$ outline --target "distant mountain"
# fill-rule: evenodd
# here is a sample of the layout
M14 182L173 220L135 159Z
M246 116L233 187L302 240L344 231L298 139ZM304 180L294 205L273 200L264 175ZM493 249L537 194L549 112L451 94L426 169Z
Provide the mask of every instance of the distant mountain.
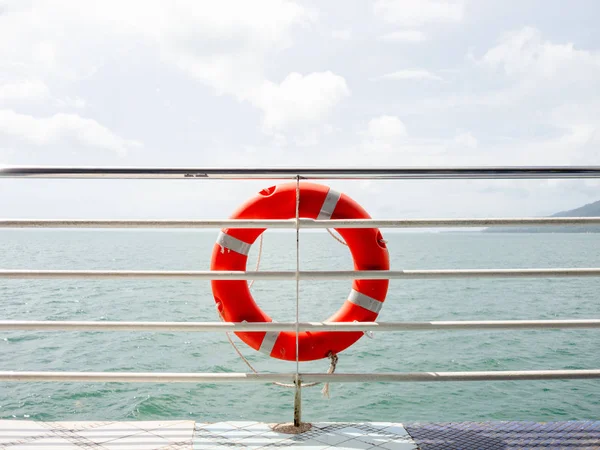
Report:
M486 228L483 232L525 233L549 232L562 233L600 233L600 225L570 225L567 226L525 227L500 227ZM600 217L600 200L578 208L553 214L551 217Z
M600 217L600 201L597 201L572 210L555 213L552 217Z

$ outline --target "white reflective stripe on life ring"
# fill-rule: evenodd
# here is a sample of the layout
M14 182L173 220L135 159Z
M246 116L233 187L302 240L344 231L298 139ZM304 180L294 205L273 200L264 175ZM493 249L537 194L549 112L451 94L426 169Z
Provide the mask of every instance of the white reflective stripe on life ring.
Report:
M267 331L260 346L259 351L268 355L270 355L275 345L277 339L279 335L279 332L273 331Z
M242 241L236 238L226 234L220 231L216 243L222 247L243 255L248 255L251 247L251 244Z
M319 213L316 220L328 220L330 219L341 196L341 193L330 189L327 194L323 204Z
M349 301L354 304L377 314L379 313L382 307L383 302L377 300L364 294L352 289L350 294L348 300Z

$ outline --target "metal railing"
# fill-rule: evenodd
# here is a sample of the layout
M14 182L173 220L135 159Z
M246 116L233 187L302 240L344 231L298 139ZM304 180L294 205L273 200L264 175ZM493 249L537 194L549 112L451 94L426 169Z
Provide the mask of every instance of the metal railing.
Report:
M201 179L294 179L299 183L301 179L543 179L600 178L600 166L592 167L516 167L349 169L341 168L309 169L121 168L73 167L0 167L0 178L78 178ZM300 426L301 388L304 382L405 382L580 379L600 378L600 369L572 370L387 373L300 373L297 359L294 373L263 374L243 373L24 372L0 371L0 381L145 382L185 382L192 383L241 382L295 382L294 425ZM600 319L568 320L448 321L416 322L299 322L297 315L296 321L279 323L183 322L102 322L68 321L0 321L0 331L17 330L60 331L169 331L192 332L260 331L294 331L297 339L299 331L382 331L564 329L600 328ZM501 269L349 271L300 271L298 260L296 271L133 271L55 270L0 270L0 278L39 279L107 279L158 278L212 280L285 280L364 279L522 278L600 277L600 268ZM314 220L297 217L286 220L52 220L0 219L0 228L294 228L299 240L299 230L314 228L411 228L520 226L600 225L600 217L501 218L416 219L380 220L363 219L343 220Z

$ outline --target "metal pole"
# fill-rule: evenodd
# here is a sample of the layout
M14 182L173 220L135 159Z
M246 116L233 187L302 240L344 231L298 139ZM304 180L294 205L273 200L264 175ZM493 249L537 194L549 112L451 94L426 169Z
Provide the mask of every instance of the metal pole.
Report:
M600 369L590 369L588 370L543 370L521 371L484 371L462 372L429 372L385 373L349 373L341 374L313 373L301 374L304 382L420 382L479 381L499 381L577 379L600 379Z
M48 220L22 219L0 219L0 228L98 228L121 229L137 228L158 229L168 229L172 228L176 229L235 228L255 228L259 229L266 228L289 229L296 227L293 220L247 220L241 219L211 220L106 220L52 219Z
M26 382L33 381L56 382L86 382L189 383L229 383L262 382L266 383L279 382L284 383L297 378L295 373L262 374L248 373L159 373L109 372L30 372L0 371L0 381ZM600 379L600 369L587 369L583 370L550 370L516 371L447 372L368 373L348 373L342 374L312 373L300 374L297 379L301 382L326 382L330 383L341 382L430 382L485 381L547 380L570 379Z
M567 329L589 329L600 328L600 319L578 319L574 320L518 320L496 321L442 321L420 322L298 322L230 322L137 322L115 321L0 321L0 331L15 330L56 331L98 331L102 332L117 331L125 332L142 331L171 332L227 332L256 331L322 331L356 332L361 331L379 331L392 332L396 331L469 330Z
M294 379L295 388L294 405L294 414L293 419L294 427L300 427L301 423L301 385L302 381L298 373L296 373Z
M301 423L301 382L299 374L299 293L300 279L299 275L300 269L300 257L299 253L300 249L300 239L299 224L300 198L300 177L297 175L296 182L295 216L296 224L296 272L295 274L296 290L295 341L296 364L294 405L294 415L293 419L295 427L300 427Z
M326 228L415 228L488 227L535 226L594 225L600 225L600 217L544 217L542 218L483 218L437 219L386 219L382 220L366 219L347 219L319 220L299 218L299 228L321 229ZM112 220L31 219L0 219L0 228L142 228L153 229L174 228L178 229L245 228L261 228L295 229L297 224L294 219L266 220L251 220L239 219L217 220Z
M421 219L340 219L324 220L300 219L301 228L405 228L416 228L487 227L543 226L586 225L600 225L600 217L545 217L537 218L443 218Z
M286 383L293 379L293 374L267 374L245 373L156 373L144 372L138 373L132 372L34 372L0 371L0 381L29 382L37 381L50 382L117 382L156 383L239 383L250 382L271 383L275 382Z
M407 270L317 271L248 271L164 271L160 270L142 271L130 270L118 271L82 270L0 270L0 279L10 278L15 279L159 279L218 280L296 280L297 276L301 280L349 280L360 279L364 280L387 279L453 279L476 278L553 278L576 277L600 277L600 268L553 268L551 269L470 269L448 270Z
M259 169L241 168L226 169L222 168L192 168L104 167L6 166L0 168L0 178L58 178L149 179L287 179L292 180L298 177L302 179L549 179L572 178L600 178L600 166L542 166L520 167L439 167L435 168L421 167L375 168L263 168Z

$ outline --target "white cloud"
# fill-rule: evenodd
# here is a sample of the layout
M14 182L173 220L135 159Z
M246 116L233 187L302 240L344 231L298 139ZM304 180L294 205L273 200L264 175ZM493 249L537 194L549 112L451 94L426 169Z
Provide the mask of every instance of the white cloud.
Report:
M0 107L8 105L25 105L35 103L39 104L51 100L58 108L70 108L81 109L85 108L86 104L85 100L78 96L61 98L53 98L50 90L46 83L40 80L31 80L23 79L25 80L0 84Z
M63 108L67 108L84 109L86 106L86 101L82 98L77 96L75 97L68 97L61 99L57 99L56 102L57 106Z
M399 30L401 31L396 31L379 36L378 39L382 41L399 42L422 42L427 40L427 35L423 31L415 30Z
M295 142L298 147L313 147L319 144L319 135L317 131L313 129L309 132L295 139Z
M360 133L363 137L359 152L352 154L352 160L356 165L372 164L374 154L379 153L387 165L393 166L416 165L426 166L453 165L470 165L474 159L488 156L477 152L478 142L471 132L461 133L449 138L412 136L408 134L406 126L399 117L390 115L383 115L369 120L364 131Z
M132 41L123 39L141 37L160 48L165 58L200 76L200 65L208 71L207 78L217 84L216 74L222 73L232 64L250 64L249 68L255 69L252 60L259 62L271 51L287 47L290 42L290 30L293 25L302 23L310 19L310 12L290 0L258 0L254 2L241 2L233 0L199 3L193 0L179 0L176 5L159 0L135 0L131 1L107 0L90 5L76 0L33 0L28 2L16 2L0 18L0 51L4 63L12 62L65 76L85 76L123 48L122 44L130 45ZM117 41L122 46L114 46Z
M344 78L329 72L321 72L304 75L297 73L290 73L279 85L267 80L258 93L251 101L265 112L264 124L267 129L282 129L295 122L319 122L334 108L337 103L350 94L348 87Z
M412 111L446 111L451 109L458 113L495 114L499 115L506 111L509 116L494 119L521 126L527 123L529 128L540 123L565 129L565 125L585 125L600 114L600 52L579 49L572 43L555 43L543 38L542 33L535 28L526 27L506 33L479 58L469 54L467 63L460 71L461 86L454 89L446 95L419 99L406 107ZM448 87L453 87L452 82L448 82Z
M124 139L116 135L108 129L92 119L86 119L74 114L56 114L49 117L37 118L30 115L20 114L10 110L0 110L0 136L12 138L40 146L44 146L69 141L73 141L82 146L112 151L120 155L126 154L129 149L142 146L138 141Z
M350 40L352 37L352 31L349 29L346 29L342 30L335 30L331 32L332 39L333 38L339 40Z
M543 39L541 32L535 28L525 27L519 30L506 33L502 36L495 46L489 49L480 60L475 60L475 67L493 71L508 86L466 100L471 102L484 100L482 104L502 108L514 108L518 105L519 109L516 113L531 126L537 124L549 125L561 130L582 130L597 126L596 116L600 110L600 52L579 49L572 43L556 43ZM567 153L568 148L564 147L559 152ZM511 116L515 121L514 110Z
M374 11L377 17L387 22L410 27L414 27L421 26L433 23L454 23L462 21L464 16L464 1L460 0L377 0L374 6Z
M478 140L469 132L465 132L467 133L462 133L455 136L454 141L454 142L460 146L466 147L472 149L474 149L478 147Z
M556 44L543 40L541 32L533 27L524 27L523 29L504 34L496 46L488 50L479 63L494 69L502 68L505 74L511 77L537 77L547 79L555 79L561 77L573 79L582 77L589 78L589 72L579 72L585 69L596 72L600 71L600 53L575 49L574 44Z
M295 3L287 0L261 0L257 2L242 2L231 0L207 3L205 8L199 9L196 1L188 0L177 8L165 8L166 20L157 37L159 41L164 59L176 65L181 69L212 87L219 92L233 95L242 100L247 100L263 82L265 78L264 69L265 60L290 45L292 27L310 22L312 16L306 9Z
M565 127L562 132L558 137L550 139L539 139L524 145L518 150L505 150L506 153L513 153L513 158L518 160L521 164L528 165L544 164L569 165L594 164L597 159L598 151L598 145L600 141L598 132L599 128L598 124L578 124Z
M10 83L0 84L0 104L18 101L35 101L48 98L49 96L49 90L45 83L39 80L24 80Z
M376 79L391 80L424 80L443 81L443 78L427 70L423 69L404 69L376 77Z
M118 0L107 0L90 5L78 0L60 0L56 2L34 0L16 4L0 17L0 60L3 64L45 76L60 77L71 80L89 76L118 53L139 45L140 41L159 52L162 61L174 66L210 87L218 94L226 94L250 103L264 111L265 128L281 128L312 118L308 109L314 108L314 117L318 120L349 92L344 79L330 72L316 72L303 75L292 73L279 84L269 80L265 68L266 62L291 45L293 28L304 26L315 21L315 13L291 0L259 0L252 2L229 0L200 3L194 0L180 0L176 5L157 0L123 2Z
M280 83L268 80L264 72L265 59L290 45L292 26L311 21L311 14L295 3L284 0L263 0L259 5L254 2L233 2L237 5L243 5L242 10L231 16L231 5L211 7L209 15L198 15L196 20L184 20L183 29L178 20L172 22L173 29L163 37L165 57L182 69L212 87L218 92L232 95L241 101L248 101L264 112L263 122L265 130L283 129L299 123L318 121L325 117L342 98L350 94L344 78L329 71L311 73L304 75L295 72L291 73ZM189 6L193 11L195 3L191 2Z
M396 116L384 115L372 119L368 122L367 131L368 136L376 140L390 141L407 135L406 127L403 122Z

